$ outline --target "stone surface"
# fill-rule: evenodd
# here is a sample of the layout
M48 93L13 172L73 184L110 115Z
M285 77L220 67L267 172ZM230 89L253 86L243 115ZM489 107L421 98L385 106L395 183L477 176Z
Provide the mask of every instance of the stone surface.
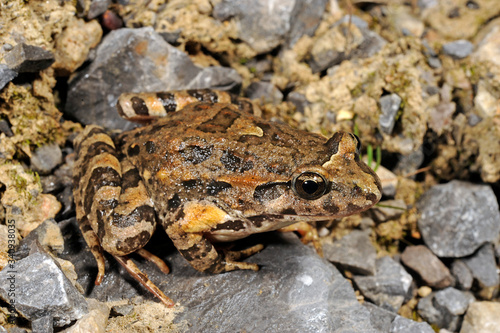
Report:
M462 59L468 56L472 53L474 46L472 43L466 40L459 40L451 42L450 42L443 45L442 49L443 53L456 59Z
M231 18L235 19L239 38L247 43L258 54L270 51L286 41L287 46L292 46L302 35L306 34L312 36L316 30L324 11L327 1L325 0L309 0L305 1L289 0L280 0L276 2L270 3L266 0L224 0L214 5L213 16L217 19L223 21Z
M418 304L418 312L426 321L439 327L448 329L455 332L460 326L461 322L461 317L466 311L470 303L472 303L475 299L471 294L465 293L454 288L450 287L443 290L431 294L421 299Z
M394 333L433 333L434 331L428 323L424 322L418 322L399 316L397 316L392 323L389 331L387 332Z
M246 90L245 93L246 96L251 99L257 99L266 103L279 104L283 99L283 95L279 89L275 87L272 83L268 82L260 81L258 82L254 82L249 85Z
M500 303L484 301L485 302L475 302L470 304L467 312L464 318L460 333L500 333Z
M81 318L73 325L65 330L61 331L61 333L85 333L89 332L96 333L102 333L106 332L106 327L110 311L109 307L106 304L93 299L87 299L89 313L86 314Z
M24 258L28 256L31 249L32 243L36 240L43 246L48 249L57 253L62 253L64 249L64 240L62 236L61 231L57 223L52 219L47 219L36 228L30 232L28 236L22 239L16 252L16 256L19 258Z
M376 260L376 272L374 276L354 276L353 280L364 296L383 308L397 312L403 303L408 293L413 279L404 269L402 265L398 263L391 258L387 256Z
M31 327L33 332L53 333L53 320L52 316L48 315L43 317L36 319L31 322Z
M113 306L111 309L111 316L124 316L130 314L134 309L133 305L129 304L127 304L123 305Z
M490 186L486 185L477 185L466 182L454 180L446 184L436 185L423 194L417 205L421 215L418 221L418 226L425 244L439 257L463 257L471 254L484 243L493 241L498 237L500 230L500 214L497 200Z
M454 277L456 282L456 287L462 290L470 290L472 286L473 280L473 276L471 271L467 265L461 260L455 260L451 266L451 273Z
M499 288L500 280L495 258L492 244L485 244L473 255L469 257L461 259L470 270L475 281L477 281L480 288L482 289L481 296L486 299L490 299L495 296Z
M31 168L41 174L47 174L51 172L56 166L62 163L62 152L60 148L57 144L53 143L46 145L42 146L36 149L33 153L30 160L31 164Z
M385 166L380 165L376 172L379 177L381 181L382 187L382 191L383 195L390 197L394 197L398 183L398 179L396 175L391 171L384 167Z
M121 29L110 32L98 47L95 61L75 79L71 81L66 106L66 112L85 124L94 123L110 128L130 129L136 125L119 117L114 106L120 94L126 92L144 92L208 88L225 90L237 88L241 83L241 79L234 69L214 66L205 68L196 67L186 54L170 45L150 27L137 29Z
M97 17L105 12L111 3L111 0L92 0L90 4L89 9L87 15L87 19L91 20L92 19Z
M448 287L452 285L454 281L448 268L424 245L420 245L416 246L408 246L401 255L401 259L404 265L415 271L426 284L432 287L440 289Z
M78 292L66 277L52 258L47 254L40 252L36 252L25 258L16 262L13 268L6 266L0 273L0 297L5 301L9 302L11 298L15 299L16 309L22 316L32 321L48 315L52 316L54 325L58 327L67 325L72 321L81 318L84 314L88 312L86 302L82 295ZM15 296L8 296L12 278L15 278ZM12 273L14 269L17 273Z
M308 61L313 73L319 72L331 67L347 59L371 57L380 50L387 42L376 33L368 29L368 24L360 18L354 15L350 17L347 15L333 24L330 28L317 39L313 45L310 52L310 58ZM349 49L346 49L346 45L349 45Z
M379 119L379 127L383 132L387 134L391 134L395 125L396 117L402 101L401 97L394 93L388 95L382 96L379 101L381 113Z
M5 62L9 68L19 73L32 72L37 72L50 66L54 61L54 55L50 52L38 46L30 45L24 43L16 44L13 49L4 56Z
M355 274L368 275L375 275L375 267L376 251L369 237L371 230L359 231L361 230L353 230L353 231L339 240L332 242L323 242L323 247L324 257L340 268L351 272Z
M166 260L172 271L168 276L160 272L154 265L140 260L135 260L141 270L161 289L179 305L184 307L184 311L176 315L174 323L188 322L191 332L210 331L219 331L221 326L228 332L245 330L251 332L276 331L326 332L377 332L371 325L368 311L357 302L351 286L333 266L325 260L318 257L312 249L302 244L294 234L273 233L259 236L246 241L263 243L267 247L260 253L247 259L260 265L260 271L238 271L214 275L197 272L180 255L163 233L156 233L148 250ZM86 245L83 244L75 223L67 221L63 227L63 232L67 238L68 253L64 257L74 262L79 276L79 281L90 296L102 300L130 299L139 292L149 299L154 298L133 280L119 265L108 256L106 262L106 275L101 286L93 286L96 270L96 264Z
M18 72L9 68L6 64L0 64L0 90L4 87L18 75Z
M392 323L394 319L398 316L395 312L387 310L372 303L365 301L362 305L370 311L370 320L372 325L381 332L389 332Z

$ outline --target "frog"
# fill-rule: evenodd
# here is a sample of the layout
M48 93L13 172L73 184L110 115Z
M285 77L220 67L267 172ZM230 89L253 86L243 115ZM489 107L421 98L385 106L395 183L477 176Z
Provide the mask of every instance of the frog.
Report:
M220 250L216 245L220 242L232 242L254 234L292 227L300 223L335 219L364 211L376 204L381 199L381 183L375 172L360 159L361 143L357 135L340 131L327 138L321 135L293 128L287 124L265 120L249 100L222 91L206 90L182 90L184 91L121 94L117 103L118 112L123 118L143 125L116 135L97 125L89 125L74 139L75 155L73 178L77 219L84 238L97 262L96 284L102 283L105 273L104 251L111 254L131 275L169 307L175 304L139 270L129 256L133 252L155 263L166 274L170 270L162 259L144 249L159 224L182 256L199 272L218 273L240 270L259 270L258 264L242 261L262 249L261 244L239 251Z

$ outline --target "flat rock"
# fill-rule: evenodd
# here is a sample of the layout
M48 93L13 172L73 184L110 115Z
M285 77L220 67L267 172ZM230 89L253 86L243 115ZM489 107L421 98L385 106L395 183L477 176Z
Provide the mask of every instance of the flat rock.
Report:
M37 72L49 67L54 61L54 56L51 52L44 49L42 47L21 43L16 45L13 49L4 56L4 60L9 68L19 73L32 72Z
M458 259L453 262L451 266L451 273L454 277L456 282L456 287L462 290L470 290L472 286L473 280L473 276L471 271L469 268L462 260Z
M461 259L470 270L474 279L478 282L479 287L482 289L481 294L482 298L489 299L495 296L499 286L500 280L495 259L493 247L491 244L485 244L473 255L469 257Z
M0 91L4 87L18 75L18 72L9 68L6 64L0 64Z
M157 232L150 243L148 250L166 260L172 271L169 275L163 274L153 265L133 257L141 270L161 289L176 302L184 307L184 311L175 317L173 324L187 322L190 326L190 331L219 332L222 326L226 332L243 331L255 332L274 331L327 332L378 332L370 323L369 312L357 302L352 288L333 265L322 259L309 247L302 244L295 235L275 233L258 235L246 241L265 243L265 249L247 260L259 264L261 268L259 272L247 271L236 271L222 274L212 275L195 271L189 264L172 246L165 234ZM87 290L87 296L102 300L115 300L133 297L140 294L149 299L154 298L125 272L110 256L106 256L106 275L101 286L93 286L96 270L96 264L86 245L84 245L74 220L69 220L63 223L63 233L67 240L68 253L64 257L74 262L79 278L78 282Z
M387 310L372 303L365 301L362 305L370 311L370 317L371 323L374 327L382 332L388 332L394 319L398 316L395 312Z
M254 50L259 54L268 52L280 45L285 43L289 46L293 46L300 37L306 34L312 37L323 15L327 1L325 0L310 0L306 1L288 0L280 0L276 1L271 4L266 0L224 0L214 5L213 16L217 19L223 21L231 18L235 20L239 38L244 41Z
M222 90L237 89L241 84L241 78L234 69L216 66L212 67L202 68L195 66L187 55L169 44L157 33L150 27L136 29L121 29L112 31L103 39L96 52L96 59L70 83L65 111L84 124L96 123L108 128L130 129L136 125L119 117L115 108L117 99L122 92L146 92L209 88Z
M354 276L354 282L364 296L385 309L397 312L403 303L410 289L411 284L413 280L411 276L404 270L403 266L387 256L376 260L376 272L374 276Z
M451 286L454 281L449 269L424 245L420 245L416 246L410 246L405 249L401 256L401 259L404 265L416 272L420 277L428 286L440 289Z
M279 104L283 100L283 96L282 92L271 83L269 82L260 81L258 82L253 82L246 88L245 94L248 98L261 100L265 103Z
M379 126L382 131L387 134L391 134L395 124L396 118L397 113L400 107L402 100L400 96L395 93L383 96L379 99L381 113L379 119Z
M419 313L426 321L439 327L448 329L455 332L460 326L461 322L461 317L466 311L470 303L472 303L475 299L471 294L463 292L451 287L432 293L420 300L417 307Z
M470 42L466 40L458 40L456 41L450 42L443 45L442 49L444 54L448 55L456 59L462 59L470 55L474 49L474 45Z
M23 259L16 262L13 268L6 266L0 273L0 297L7 302L11 301L11 297L15 297L16 310L25 318L32 321L50 315L53 319L53 324L58 327L64 326L75 320L81 318L87 311L87 304L84 298L75 288L61 270L57 264L50 255L40 252L36 252ZM8 295L12 278L16 279L14 280L16 296Z
M475 302L469 305L469 307L463 321L460 333L480 333L484 332L491 333L500 333L500 303L484 301L485 302Z
M390 329L389 333L433 333L434 331L428 323L424 322L418 322L399 316L397 316L392 323Z
M487 242L492 242L497 239L500 231L500 213L496 197L489 185L477 185L466 182L454 180L446 184L436 185L423 194L417 205L421 215L418 221L418 226L425 244L439 257L462 257L472 254L482 245Z
M369 237L371 230L362 231L358 230L355 230L338 240L333 242L325 242L322 244L325 258L341 268L349 271L355 274L368 275L375 275L375 267L376 251Z
M51 144L43 145L35 150L30 160L31 164L31 168L41 174L47 174L58 165L62 163L62 152L60 148L55 142Z
M79 319L75 324L68 328L62 331L61 333L82 333L87 332L98 333L102 333L106 332L106 327L108 320L110 310L107 304L98 301L93 299L87 299L88 307L89 312Z

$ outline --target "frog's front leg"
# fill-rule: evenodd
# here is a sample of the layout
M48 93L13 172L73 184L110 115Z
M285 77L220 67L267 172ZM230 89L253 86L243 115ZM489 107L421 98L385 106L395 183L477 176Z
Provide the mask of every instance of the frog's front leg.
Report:
M125 255L137 251L147 244L155 229L156 223L154 207L136 168L126 160L120 163L113 141L102 128L95 126L88 126L75 140L75 150L79 157L75 162L74 171L74 194L77 211L77 215L83 235L98 263L98 275L95 283L100 283L104 275L104 258L102 254L103 249L112 255L142 284L160 298L165 304L172 306L173 302L164 295Z
M259 268L257 264L237 261L243 258L250 256L260 251L264 247L261 245L257 245L242 251L217 251L208 238L204 236L207 233L215 226L226 218L226 213L212 203L207 201L189 202L172 212L163 222L164 227L168 235L183 257L197 270L213 273L218 273L236 270L252 270L257 271Z

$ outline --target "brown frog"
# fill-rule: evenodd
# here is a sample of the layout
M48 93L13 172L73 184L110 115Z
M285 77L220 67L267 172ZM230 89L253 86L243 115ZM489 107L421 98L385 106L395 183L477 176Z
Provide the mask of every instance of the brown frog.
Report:
M227 93L203 90L167 93L127 94L120 96L117 109L126 119L149 124L112 137L100 126L88 126L75 140L76 160L74 168L74 194L78 218L83 235L98 263L97 285L104 277L104 262L103 251L110 253L140 282L170 307L174 304L128 259L127 254L135 252L156 263L166 273L169 269L160 259L143 249L159 222L182 255L196 270L217 273L241 269L258 270L257 264L238 261L262 249L259 245L241 252L219 251L213 246L214 242L238 240L251 234L279 229L301 221L315 221L341 217L366 210L378 202L381 196L380 178L360 159L360 141L354 134L339 132L327 139L319 135L293 129L286 125L266 121L254 115L251 103L243 99L235 99Z

